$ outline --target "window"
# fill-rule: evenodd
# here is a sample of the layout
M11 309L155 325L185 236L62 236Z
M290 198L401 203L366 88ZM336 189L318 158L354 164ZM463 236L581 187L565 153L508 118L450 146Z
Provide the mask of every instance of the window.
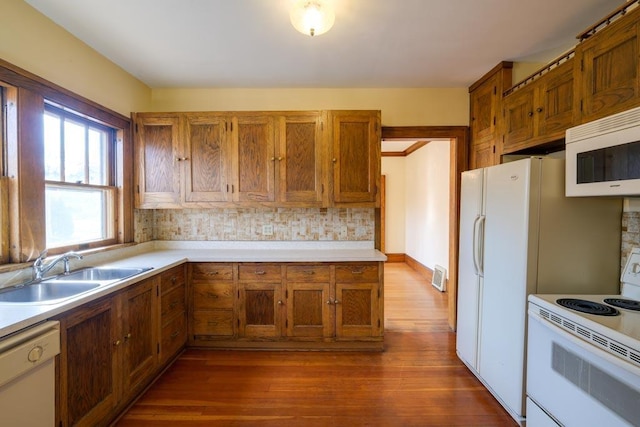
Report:
M114 239L116 234L116 211L117 189L115 185L115 158L116 130L90 120L77 114L46 104L44 115L44 156L46 235L46 248L83 248L97 242L104 243Z

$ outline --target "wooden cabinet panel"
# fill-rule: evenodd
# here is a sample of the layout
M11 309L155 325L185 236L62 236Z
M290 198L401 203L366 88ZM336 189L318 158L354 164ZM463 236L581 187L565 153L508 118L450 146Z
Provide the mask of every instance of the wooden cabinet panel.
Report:
M187 339L187 333L186 316L183 314L175 316L169 318L168 322L164 323L161 330L161 338L160 343L161 349L160 358L163 363L177 353L184 345Z
M534 135L534 88L530 85L508 96L503 100L504 116L504 133L503 152L509 152L511 148L531 139Z
M193 317L193 329L192 334L199 339L211 339L216 338L221 339L223 338L228 339L235 336L235 312L231 309L216 310L200 310L195 313Z
M274 122L272 116L238 116L233 119L233 125L234 169L235 185L233 197L233 201L250 201L271 202L275 201L275 180L274 169L275 165Z
M193 304L194 310L223 309L233 309L235 296L235 286L233 282L223 283L225 282L205 282L207 283L194 282L192 286L193 292Z
M184 285L182 286L176 286L167 291L162 290L161 301L161 311L160 315L162 319L167 319L176 315L177 314L186 312L185 291Z
M469 165L470 169L474 169L499 164L502 149L501 142L502 120L502 93L512 85L512 70L513 64L509 62L502 62L487 73L469 88L470 98L470 132Z
M575 116L573 108L574 102L574 58L550 71L539 83L539 95L540 99L537 104L535 112L539 115L539 122L537 126L538 135L548 140L556 138L563 138L566 130L574 125L575 121Z
M158 328L157 315L157 291L157 278L152 278L135 285L128 289L124 293L122 344L124 348L124 376L125 380L124 387L125 394L135 395L154 371L157 365L157 332Z
M581 94L576 103L577 110L581 110L581 124L640 105L640 76L638 72L640 48L639 26L640 12L636 9L600 31L576 47L576 55L581 61L581 71L576 72L576 90Z
M226 130L227 123L224 115L209 114L203 115L187 114L185 118L185 151L187 159L184 163L185 167L185 202L218 202L230 200L231 170L231 152Z
M379 306L378 283L336 283L336 336L338 339L351 337L380 336L382 327L382 320L379 316Z
M282 288L280 282L274 283L255 282L253 283L240 283L239 288L239 335L244 338L261 339L270 339L279 338L282 334L282 308L284 305Z
M60 318L61 326L61 349L58 380L59 410L58 416L62 425L94 426L103 424L118 403L121 387L120 377L121 355L115 342L121 338L117 325L117 306L108 298L83 306Z
M222 280L233 280L233 265L230 263L193 263L188 265L191 270L192 280L195 281Z
M319 282L303 283L287 282L287 315L286 328L287 336L292 337L319 337L328 338L334 336L334 323L333 308L330 291L330 283L327 279L326 283Z
M306 206L316 205L321 206L323 201L324 162L325 158L322 152L322 116L320 112L313 113L289 113L279 118L278 125L278 153L276 157L278 173L277 179L278 193L278 201L285 203L304 202Z
M286 277L287 281L296 282L314 283L317 282L329 282L331 279L331 270L329 265L286 265Z
M332 133L332 145L331 160L333 165L332 182L334 204L339 205L343 203L360 203L364 206L379 207L379 199L378 188L380 184L380 146L380 112L331 111Z
M180 159L183 155L178 152L179 148L180 121L178 115L164 114L147 114L134 117L136 134L136 155L135 164L138 169L136 195L136 206L140 208L175 208L181 206L180 177Z

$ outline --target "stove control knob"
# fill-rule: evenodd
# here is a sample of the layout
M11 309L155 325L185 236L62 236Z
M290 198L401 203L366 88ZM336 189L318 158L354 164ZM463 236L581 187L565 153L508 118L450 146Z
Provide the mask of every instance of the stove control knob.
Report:
M640 273L640 264L638 263L633 263L632 266L632 273L635 274L636 274Z

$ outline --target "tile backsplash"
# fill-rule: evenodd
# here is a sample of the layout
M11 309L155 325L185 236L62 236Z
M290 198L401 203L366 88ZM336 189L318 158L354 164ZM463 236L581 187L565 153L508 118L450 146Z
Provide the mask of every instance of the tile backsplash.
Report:
M193 209L171 210L135 210L135 240L139 243L154 240L181 241L258 241L262 240L285 241L311 241L324 240L347 241L374 241L375 220L374 209L357 208L240 208L238 209ZM272 234L268 234L268 228L272 228Z
M622 219L621 254L621 268L624 268L628 255L633 247L640 247L640 212L627 211L623 212Z

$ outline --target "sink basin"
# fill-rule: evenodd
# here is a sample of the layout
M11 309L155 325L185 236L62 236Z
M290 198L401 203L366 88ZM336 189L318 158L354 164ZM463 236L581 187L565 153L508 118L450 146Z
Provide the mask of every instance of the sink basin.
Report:
M0 292L0 303L44 303L53 304L65 299L87 292L100 286L99 283L78 282L64 281L66 282L52 281L46 281L20 287L15 287L5 291Z
M59 281L89 281L112 282L125 279L151 269L149 268L119 267L90 267L84 269L78 270L66 275L55 276L54 280Z

